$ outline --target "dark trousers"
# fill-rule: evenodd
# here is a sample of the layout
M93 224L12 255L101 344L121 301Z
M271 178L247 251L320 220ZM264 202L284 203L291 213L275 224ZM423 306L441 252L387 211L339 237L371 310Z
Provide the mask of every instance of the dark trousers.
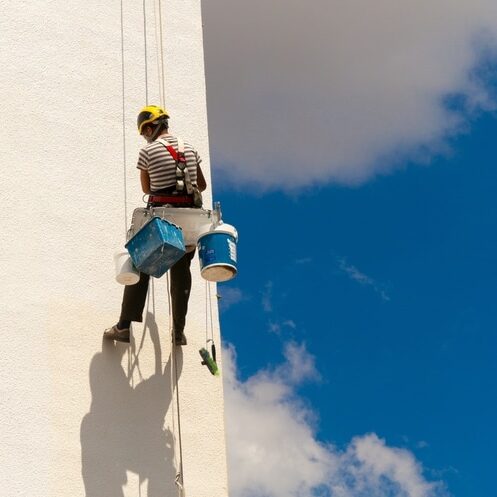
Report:
M195 253L194 249L193 251L185 254L170 270L170 284L173 324L174 333L182 333L184 329L191 286L191 278L190 265ZM137 284L126 286L124 290L120 320L142 322L143 318L143 311L147 295L150 276L140 272L140 279Z

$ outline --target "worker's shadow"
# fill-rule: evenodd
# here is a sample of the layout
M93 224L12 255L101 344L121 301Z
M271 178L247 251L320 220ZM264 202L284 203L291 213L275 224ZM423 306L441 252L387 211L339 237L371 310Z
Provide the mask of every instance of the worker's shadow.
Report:
M158 329L152 313L148 313L143 333L149 333L154 345L155 357L155 374L132 387L130 380L132 371L139 367L138 355L133 352L129 355L127 376L120 364L127 349L126 345L103 340L102 350L93 357L90 367L90 383L92 398L90 411L83 419L81 425L82 473L87 497L124 497L123 487L127 481L127 470L137 474L141 483L147 481L147 497L156 497L175 494L174 440L172 432L164 427L164 420L172 399L172 383L173 375L171 356L162 370L162 357ZM182 367L181 348L176 354L176 367L179 377ZM130 348L134 352L134 343Z

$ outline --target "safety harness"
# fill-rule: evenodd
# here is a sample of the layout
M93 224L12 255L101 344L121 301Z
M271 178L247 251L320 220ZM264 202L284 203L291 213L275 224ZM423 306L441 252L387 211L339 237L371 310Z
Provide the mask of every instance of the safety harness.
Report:
M178 150L176 151L172 145L165 139L161 138L156 141L160 142L166 148L172 157L176 164L176 191L179 192L184 193L186 188L186 192L189 196L193 194L193 186L188 168L184 151L184 141L178 136Z
M168 151L175 162L176 166L176 180L175 191L168 195L159 194L157 195L150 195L148 199L149 204L168 204L198 207L202 207L202 195L196 184L192 184L190 173L188 169L184 149L184 141L178 136L178 147L177 151L165 138L160 138L156 141L160 142Z

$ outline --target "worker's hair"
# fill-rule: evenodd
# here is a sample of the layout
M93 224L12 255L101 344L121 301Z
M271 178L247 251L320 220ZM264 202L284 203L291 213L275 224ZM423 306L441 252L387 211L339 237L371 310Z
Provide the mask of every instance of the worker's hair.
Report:
M163 131L167 131L169 129L167 117L164 116L151 123L145 125L146 127L150 127L153 129L152 140L155 140Z

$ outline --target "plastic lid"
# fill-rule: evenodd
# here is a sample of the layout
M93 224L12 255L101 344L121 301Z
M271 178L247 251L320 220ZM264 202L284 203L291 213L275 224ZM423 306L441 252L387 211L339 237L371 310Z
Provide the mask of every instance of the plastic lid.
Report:
M215 232L219 232L226 233L232 235L237 241L238 239L238 233L235 227L229 224L223 223L222 223L215 228Z
M204 227L199 234L199 239L204 236L208 234L215 233L225 233L230 235L234 237L237 242L238 240L238 233L235 227L229 224L221 223L213 230L212 225L208 227Z

